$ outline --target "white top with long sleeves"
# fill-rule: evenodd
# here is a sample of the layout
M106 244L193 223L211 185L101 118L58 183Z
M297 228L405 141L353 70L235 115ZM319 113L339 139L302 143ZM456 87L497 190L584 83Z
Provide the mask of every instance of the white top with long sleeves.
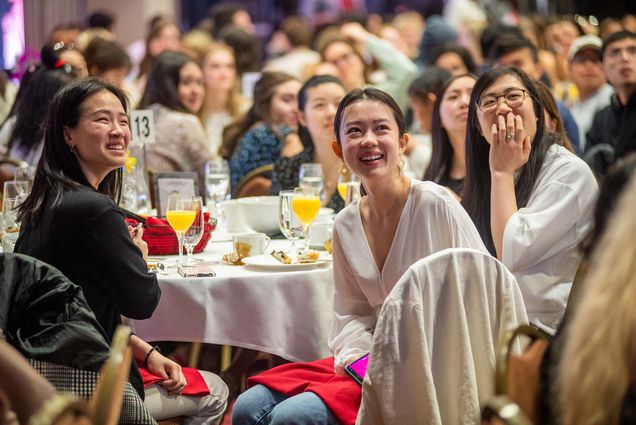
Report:
M593 222L593 212L598 194L598 185L592 172L585 162L561 146L553 144L547 152L539 178L526 206L518 210L507 222L503 236L502 261L516 277L523 294L530 322L548 331L555 330L563 315L573 280L582 257L579 244L588 233Z
M486 248L469 216L448 190L434 183L411 179L411 185L394 238L382 270L378 270L364 231L358 202L353 203L339 213L334 224L333 237L333 263L335 290L334 298L335 316L330 336L329 346L334 355L336 372L341 374L343 365L370 351L372 332L384 300L397 282L410 266L420 259L438 251L452 247L474 248L486 252Z
M363 425L406 425L415 424L440 425L444 424L471 425L479 422L481 405L494 394L495 347L501 333L527 323L527 317L521 292L514 277L499 261L483 251L460 248L454 248L439 252L417 262L408 269L386 299L380 312L370 352L370 360L363 386L362 400L356 423Z

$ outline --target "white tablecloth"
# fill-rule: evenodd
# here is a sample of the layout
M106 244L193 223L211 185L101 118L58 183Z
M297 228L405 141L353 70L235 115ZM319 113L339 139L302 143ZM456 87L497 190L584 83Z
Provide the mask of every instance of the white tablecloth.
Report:
M220 262L221 254L232 251L232 242L210 242L204 253L194 255L211 263L218 276L207 278L184 278L178 275L175 268L169 268L167 274L158 275L162 293L159 305L150 319L141 321L127 320L133 331L144 340L155 341L162 340L202 342L237 346L254 349L278 355L291 361L310 361L330 356L327 341L333 315L333 278L330 263L312 270L302 271L263 271L225 265ZM268 250L289 248L288 241L273 240ZM176 256L165 257L168 264L174 263Z

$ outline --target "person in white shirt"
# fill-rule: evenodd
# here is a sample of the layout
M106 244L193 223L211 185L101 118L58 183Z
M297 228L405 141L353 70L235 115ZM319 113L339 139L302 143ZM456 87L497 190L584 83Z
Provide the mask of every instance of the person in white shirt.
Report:
M467 151L467 174L462 203L475 223L489 251L503 262L516 277L523 294L530 322L548 331L553 331L562 319L572 282L582 257L579 245L591 226L593 208L598 192L598 187L592 171L582 160L556 143L546 130L543 109L535 87L524 72L514 67L500 67L492 70L480 77L473 89L469 109L466 145Z
M614 90L606 81L602 65L601 53L602 41L599 37L592 35L586 35L577 38L572 44L568 54L569 70L569 77L576 86L578 91L578 99L571 105L570 110L577 124L579 132L579 148L581 152L585 151L586 134L591 127L594 116L597 112L609 105Z
M421 258L450 247L466 247L485 251L485 247L469 217L449 191L434 183L408 179L401 170L400 158L409 141L403 116L398 105L388 94L373 88L351 90L340 102L334 124L336 139L333 143L334 150L352 172L359 176L367 195L342 210L336 218L333 233L333 262L335 289L335 316L329 343L334 356L309 363L296 363L281 366L249 379L250 385L258 384L239 396L233 408L232 423L249 424L304 424L311 423L352 425L355 421L361 397L361 387L343 373L344 367L370 351L374 327L384 300L406 270Z

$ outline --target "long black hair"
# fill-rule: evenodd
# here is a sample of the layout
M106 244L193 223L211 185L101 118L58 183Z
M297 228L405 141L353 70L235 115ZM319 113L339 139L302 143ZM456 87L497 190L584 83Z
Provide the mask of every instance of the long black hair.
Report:
M142 98L139 103L139 108L146 108L155 103L160 104L170 109L185 113L190 113L180 100L178 89L180 78L180 71L186 64L191 62L199 66L197 62L192 58L181 52L171 51L167 51L162 53L155 58L149 72L145 89Z
M469 77L476 80L476 76L469 74L461 74L447 80L437 96L434 105L432 115L432 129L431 133L432 143L432 157L424 176L424 180L430 180L437 183L446 185L450 177L450 171L452 166L453 150L447 131L442 126L440 114L441 105L444 95L452 83L460 78Z
M47 197L51 197L53 206L57 205L61 200L64 190L75 190L81 187L92 187L82 170L78 158L67 146L64 134L64 127L74 128L78 125L81 113L81 106L88 98L97 93L106 90L115 95L121 103L124 109L128 113L128 100L124 92L116 86L94 78L88 78L70 83L57 94L51 103L45 124L43 153L37 167L32 192L19 208L19 217L25 224L34 222L40 219L45 208ZM111 197L115 202L119 202L123 172L121 167L110 172L100 183L97 191Z
M305 111L306 106L308 99L308 91L313 88L320 86L320 85L332 83L341 86L344 90L344 86L339 78L329 75L317 75L308 79L301 88L298 94L298 103L299 111ZM313 140L307 128L300 124L298 126L298 135L302 142L304 147L306 148L313 145Z
M532 101L537 123L536 133L532 145L528 161L521 169L515 180L515 189L517 208L525 207L531 195L540 172L547 151L554 141L545 131L545 123L543 112L543 106L540 102L536 88L528 76L518 68L510 67L497 67L484 74L477 80L471 96L468 114L466 144L466 155L467 173L463 191L462 204L467 211L477 228L486 246L492 255L496 255L491 229L491 207L490 203L491 183L491 176L489 162L489 154L490 146L481 133L477 116L477 103L484 91L502 77L510 75L518 79L524 87ZM490 131L489 128L482 131Z
M15 123L9 141L8 150L17 145L19 150L27 154L42 142L44 121L49 107L49 102L62 87L72 81L76 76L69 65L64 63L52 45L45 45L41 51L41 58L42 62L22 83L9 116L15 116Z

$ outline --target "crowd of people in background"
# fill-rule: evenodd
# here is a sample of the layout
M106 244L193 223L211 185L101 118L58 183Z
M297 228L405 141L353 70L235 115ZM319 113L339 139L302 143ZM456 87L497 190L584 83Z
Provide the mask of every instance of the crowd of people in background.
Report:
M204 188L205 163L221 157L229 162L231 197L270 195L296 187L301 164L318 163L324 177L322 204L338 212L334 230L335 319L329 343L334 357L306 364L282 365L252 380L253 387L239 397L233 413L234 423L351 423L360 405L361 387L342 381L342 368L369 350L380 307L399 278L419 259L447 248L470 248L496 257L516 277L530 324L555 337L540 389L551 400L541 423L583 424L626 423L636 417L635 322L636 260L631 233L636 182L630 184L636 148L636 18L631 15L597 21L580 16L497 15L474 1L453 2L443 16L404 11L389 16L342 14L328 21L299 15L283 17L266 40L258 36L248 10L239 3L217 3L195 28L184 28L175 16L155 16L147 24L145 41L124 47L117 39L114 15L100 12L91 16L89 27L63 22L52 31L37 63L29 63L18 81L0 75L0 155L36 168L33 192L19 210L23 225L15 250L54 265L85 292L80 304L93 311L101 330L96 346L110 340L121 317L150 318L161 294L155 276L148 274L144 259L148 252L139 232L126 226L117 205L124 154L130 142L129 110L148 109L154 117L157 141L146 148L148 172L196 172ZM167 379L160 390L145 389L146 407L154 419L187 414L189 423L219 423L232 393L215 373L202 374L211 395L187 411L160 405L167 392L181 392L185 383L179 366L133 335L134 358ZM361 179L364 197L347 208L336 190L340 177L353 173ZM130 379L141 400L145 395L136 366ZM16 354L0 344L0 355L14 362ZM314 392L295 390L319 381L324 385ZM0 179L12 179L12 169L1 166ZM328 396L335 389L348 395L342 401ZM623 179L610 185L602 183L619 175ZM95 227L109 238L92 237ZM7 333L16 324L0 323ZM400 256L392 246L403 244ZM627 196L617 201L624 186Z

